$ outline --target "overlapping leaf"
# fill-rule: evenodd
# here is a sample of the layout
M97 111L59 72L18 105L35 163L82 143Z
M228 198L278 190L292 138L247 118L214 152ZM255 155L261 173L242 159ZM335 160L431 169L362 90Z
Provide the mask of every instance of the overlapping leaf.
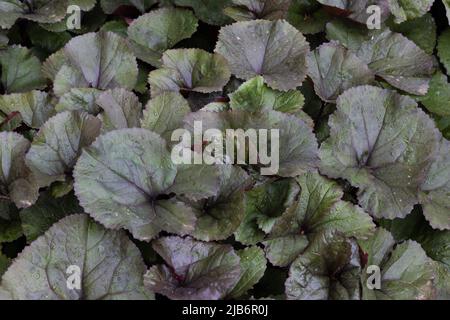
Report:
M358 189L359 204L375 217L395 218L404 217L410 213L414 205L418 203L417 190L422 182L425 171L432 160L438 145L438 133L431 119L420 110L414 100L391 91L369 86L363 86L346 91L338 100L337 111L330 118L330 137L322 144L320 152L321 162L321 172L329 177L346 179Z
M236 21L245 21L257 19L274 20L285 18L288 10L292 0L232 0L232 6L228 7L224 9L225 14L229 16Z
M231 246L196 241L190 238L166 237L153 241L153 247L164 260L165 264L151 267L145 275L145 283L146 287L153 291L164 295L172 299L181 300L216 300L224 297L233 290L240 280L241 274L240 259Z
M149 76L149 81L152 95L154 96L166 91L191 91L203 93L209 93L222 90L229 80L231 75L226 60L221 56L217 54L212 54L200 49L178 49L176 50L168 50L163 54L162 59L163 67L159 69L152 71Z
M167 49L171 48L177 43L182 40L190 37L196 31L198 23L192 12L182 9L163 8L146 14L141 16L130 25L128 29L128 35L133 51L138 58L151 64L157 67L161 65L160 60L163 54Z
M275 89L286 91L297 87L301 85L306 75L306 56L309 50L309 45L304 36L287 22L282 20L276 21L272 21L257 20L246 22L238 22L222 28L219 35L219 40L216 47L216 51L224 56L229 61L231 72L238 77L247 80L256 76L261 75L269 86Z
M145 265L137 248L126 236L123 232L107 230L84 215L74 215L63 219L56 224L24 250L3 276L0 288L0 299L36 300L59 300L138 299L143 300L150 299L154 296L143 288L143 274L145 270ZM70 289L67 283L67 269L72 273L81 270L81 289Z

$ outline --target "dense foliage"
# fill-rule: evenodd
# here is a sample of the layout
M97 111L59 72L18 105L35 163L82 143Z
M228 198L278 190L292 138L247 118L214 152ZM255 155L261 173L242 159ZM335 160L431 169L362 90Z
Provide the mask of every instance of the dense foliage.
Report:
M450 20L450 0L367 0L361 1L313 0L0 0L0 161L0 299L427 299L450 299L450 61L450 28L445 12ZM261 175L259 165L231 164L175 164L171 159L173 131L182 127L191 132L197 120L203 122L203 129L279 129L279 170L276 175ZM380 7L381 29L369 29L366 24L370 4ZM68 267L79 266L81 273L81 289L67 286ZM70 28L68 6L77 5L81 10L81 28ZM380 268L381 288L367 286L373 265Z

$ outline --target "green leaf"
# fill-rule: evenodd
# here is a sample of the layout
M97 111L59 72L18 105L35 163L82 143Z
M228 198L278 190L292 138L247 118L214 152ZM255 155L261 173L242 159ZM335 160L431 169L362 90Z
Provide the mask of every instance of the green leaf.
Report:
M248 291L252 289L254 285L258 283L263 276L266 270L267 266L267 262L265 258L263 250L256 246L255 246L236 251L240 259L241 272L241 276L239 281L233 289L228 295L228 297L237 299L245 295Z
M48 119L54 115L55 111L52 99L48 93L40 91L32 91L27 93L4 95L0 96L0 110L6 114L9 114L15 112L19 112L24 123L30 127L35 128L41 127Z
M289 113L295 113L302 109L305 101L303 96L300 91L292 90L285 92L275 90L265 85L263 77L259 76L249 80L243 84L233 93L229 95L230 99L230 107L235 110L242 110L250 112L263 112L268 110L272 110Z
M368 259L366 267L362 273L362 298L365 300L419 300L430 299L432 296L431 287L433 276L432 260L426 256L425 252L417 242L409 240L400 244L396 245L392 235L386 230L379 228L373 237L366 241L361 241L360 245L363 251L368 255ZM381 273L381 289L369 289L368 284L368 278L371 273L367 273L367 267L372 265L380 267Z
M41 195L36 203L30 207L20 211L20 216L23 232L27 239L28 243L30 243L42 235L56 222L69 215L83 212L82 208L79 206L78 201L74 195L70 194L58 199L53 198L47 191Z
M172 0L175 5L185 7L191 7L194 11L195 15L202 21L212 25L223 25L230 22L230 18L229 18L224 14L223 10L231 4L231 0L204 0L200 1L196 0Z
M402 34L414 42L428 54L433 55L437 40L437 27L434 19L431 14L427 14L422 17L407 21L400 24L394 24L390 26L391 30Z
M268 167L264 175L276 175L284 177L291 177L296 176L308 171L312 171L316 170L317 160L317 143L311 128L302 120L293 115L270 110L263 113L258 113L254 114L241 111L213 112L205 111L200 111L192 113L185 118L185 128L193 132L194 125L195 121L202 121L202 128L203 132L209 129L217 129L221 131L224 139L227 137L226 130L230 129L247 131L247 129L255 129L278 130L279 137L278 168L272 163L273 167ZM224 151L225 158L234 159L237 153L231 154L232 150ZM245 159L248 159L248 149L243 150L246 155ZM264 166L260 162L259 166ZM253 149L257 149L255 145Z
M224 297L233 290L240 279L241 275L240 259L231 246L197 241L190 238L168 237L164 237L153 242L153 247L164 260L165 264L152 266L145 275L144 280L146 287L155 292L164 295L173 300L184 300L188 299L203 300L216 300Z
M0 244L6 242L11 242L15 241L21 237L22 237L24 233L21 225L21 221L18 212L17 208L11 208L10 212L8 212L9 216L6 220L0 217ZM0 255L1 257L1 252Z
M30 0L25 2L17 0L2 0L0 3L0 28L8 29L13 26L16 20L20 18L43 23L52 23L60 21L65 17L68 4L67 1L55 0Z
M98 138L90 147L85 149L78 162L74 171L76 195L86 212L106 226L113 229L124 228L130 231L134 237L140 240L151 240L162 230L182 235L188 234L194 230L196 218L193 209L184 203L170 196L169 188L173 186L177 173L177 167L172 163L170 154L166 147L166 142L158 135L145 129L122 129L110 132Z
M235 233L236 240L244 244L255 244L263 240L265 236L265 232L260 228L259 224L264 221L273 221L283 214L284 211L291 206L299 191L299 186L293 179L283 179L282 180L270 181L255 187L245 193L245 216L243 221Z
M438 71L433 77L430 83L430 88L426 96L425 96L420 99L421 102L430 112L440 116L450 116L450 85L447 80L447 76Z
M450 157L450 143L447 139L442 139L436 160L432 164L427 172L425 180L421 186L421 191L419 194L420 203L422 204L425 218L427 219L432 227L436 229L445 229L450 230Z
M390 10L395 17L395 22L400 23L409 20L421 17L428 12L431 8L435 0L388 0Z
M257 20L259 21L239 22L222 28L219 35L219 39L215 50L226 58L230 65L231 72L239 78L247 80L259 75L263 76L264 80L271 88L284 91L294 89L301 85L306 75L306 57L309 51L309 45L305 38L300 32L285 21L280 20L276 21L269 21Z
M107 32L113 32L125 38L128 36L128 24L123 20L113 20L107 22L101 27L100 31Z
M360 85L370 84L374 82L374 75L367 65L367 64L360 60L356 55L340 45L336 42L331 42L322 45L310 54L307 59L309 77L313 80L316 92L319 97L326 102L335 103L337 98L347 89Z
M100 107L96 103L97 97L103 92L97 89L89 88L82 88L78 89L72 89L60 97L59 101L55 107L56 112L73 111L84 111L88 113L93 115L97 115L100 111Z
M435 61L433 57L427 54L412 41L400 34L385 30L373 35L371 39L363 43L360 48L356 51L356 55L367 64L373 72L394 87L411 94L424 96L428 91L431 78L435 70Z
M205 241L224 240L233 234L237 229L243 220L245 213L244 190L249 184L249 176L240 168L227 165L220 166L219 187L218 191L216 195L198 202L193 205L197 216L197 220L195 228L191 235L197 239ZM193 165L193 170L201 170L197 165ZM190 181L195 176L191 174L190 179L184 181ZM211 176L211 174L203 174L202 177ZM198 182L199 178L193 180ZM174 185L178 185L176 180ZM206 186L206 183L201 184Z
M434 283L437 289L436 298L439 299L446 300L450 299L450 231L435 231L426 233L420 242L429 257L436 261L435 264L435 275L436 277Z
M178 49L174 50L169 50L164 53L162 58L163 66L162 68L152 71L149 76L149 81L153 97L166 91L191 91L203 93L208 93L222 90L229 80L231 75L226 60L221 56L217 54L212 54L200 49Z
M359 260L358 246L354 241L348 240L334 233L325 232L317 234L306 252L297 258L290 267L289 273L289 277L286 282L286 295L288 300L359 300L360 294L358 276L361 271L361 266Z
M85 215L73 215L63 219L54 225L43 235L26 248L12 264L2 278L1 289L9 294L9 298L16 300L79 300L152 299L154 295L143 288L143 274L145 270L145 266L139 251L135 245L128 239L125 233L108 230L96 223ZM69 266L77 266L81 272L81 289L70 289L67 285L68 270Z
M9 197L15 204L19 208L23 208L31 206L38 199L38 187L30 171L25 163L25 155L30 147L30 142L20 135L12 132L0 132L0 157L2 165L0 169L0 195Z
M447 74L450 73L450 29L446 29L440 36L438 40L438 47L437 45L438 52L438 56L441 62L444 66L447 71Z
M281 19L285 18L288 10L292 0L232 0L232 5L224 9L224 13L236 21L245 21L259 19L270 20L274 20Z
M139 11L144 12L156 3L158 2L154 0L102 0L100 1L102 9L108 14L112 14L117 9L121 6L132 6L136 7Z
M29 49L17 45L6 48L8 49L0 51L0 64L2 68L2 75L1 79L3 87L6 93L20 93L30 91L34 89L41 89L46 86L46 82L41 70L41 63L38 58L35 57Z
M97 137L100 133L101 123L98 119L84 112L73 111L60 113L48 120L41 128L37 135L36 135L26 156L26 163L33 173L40 187L45 187L56 181L64 181L67 173L71 172L84 147L88 147Z
M267 238L264 242L266 254L271 263L277 266L287 266L307 247L309 239L318 233L336 231L348 237L366 238L371 235L375 227L370 216L359 207L347 202L342 201L343 192L337 184L315 173L308 173L296 179L301 189L298 199L280 218L276 220Z
M29 26L27 31L31 41L33 45L39 47L43 49L49 53L55 52L63 47L72 37L69 32L62 32L56 33L48 31L41 27L37 24L33 24Z
M353 51L356 51L362 46L360 45L371 38L370 34L374 32L369 32L369 30L365 28L361 28L359 24L348 20L340 19L334 19L326 24L326 35L329 40L334 40L338 42L345 47Z
M102 132L106 132L120 129L140 127L140 121L142 113L142 104L140 103L138 98L134 93L121 88L106 91L99 95L96 100L96 104L104 110L99 116L102 122Z
M326 23L331 17L317 1L313 0L293 0L291 5L288 11L287 20L291 24L304 34L315 34L324 31Z
M138 58L156 67L161 67L160 59L165 51L171 48L179 42L184 39L190 38L195 32L198 26L198 21L192 12L184 9L168 8L162 8L143 15L134 21L128 28L128 35L132 49Z
M176 92L165 92L155 97L148 102L143 113L143 117L141 121L141 127L152 131L160 135L169 142L173 131L183 126L183 118L191 111L188 102L184 99L182 95Z
M56 94L60 96L74 88L95 88L104 90L120 87L131 90L134 88L137 80L138 71L136 59L129 49L125 40L116 34L111 32L98 32L85 34L74 38L66 44L61 54L55 54L46 61L47 69L49 64L54 64L57 70L54 81L54 90ZM94 58L86 59L87 56Z
M363 208L375 217L392 219L398 217L403 218L412 211L414 205L418 203L417 190L422 182L427 167L431 162L438 146L438 133L432 120L422 111L418 108L414 100L391 91L369 86L363 86L348 90L338 99L337 110L330 118L330 137L322 145L320 151L322 173L332 178L340 178L348 180L352 186L359 187L358 194L359 202Z
M0 277L2 277L2 276L9 266L11 262L10 259L1 253L1 244L0 247Z

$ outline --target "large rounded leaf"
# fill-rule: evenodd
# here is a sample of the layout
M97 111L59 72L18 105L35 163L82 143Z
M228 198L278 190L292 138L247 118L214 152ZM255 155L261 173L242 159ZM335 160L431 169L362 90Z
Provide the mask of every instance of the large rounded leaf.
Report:
M51 56L46 62L47 68L50 63L55 64L55 70L58 70L55 75L54 86L55 93L61 95L69 91L73 88L85 88L110 89L118 87L123 87L130 90L134 88L137 80L138 72L136 59L129 49L125 40L118 35L111 32L98 32L85 34L74 38L68 42L60 54ZM88 59L85 57L92 57Z
M151 290L157 293L163 294L171 299L182 300L216 300L225 297L235 286L238 282L241 274L240 259L231 246L196 241L190 238L166 237L153 242L153 247L157 252L165 261L165 265L157 265L150 268L144 278L145 285Z
M212 54L200 49L178 49L166 51L162 58L163 68L152 71L149 76L149 80L152 96L160 94L165 91L178 91L183 90L204 93L208 93L222 90L229 80L231 75L226 60L221 56L217 54Z
M92 220L86 215L74 215L66 218L57 223L22 252L3 276L0 288L0 298L9 298L17 300L81 300L136 299L153 299L153 294L143 288L143 274L145 270L145 266L139 251L135 245L129 240L124 232L120 232L107 230ZM78 269L81 273L81 289L70 289L70 275Z
M81 204L90 215L110 228L125 228L131 231L136 238L148 240L154 237L165 224L167 219L174 224L179 223L179 233L192 228L189 213L180 203L167 200L158 201L157 197L173 183L177 170L172 162L164 140L156 134L144 129L123 129L110 132L98 138L90 148L85 149L74 170L75 184L75 190Z
M257 20L246 22L238 22L222 28L219 35L219 40L216 47L216 52L220 53L228 60L232 73L238 77L247 80L256 76L261 75L269 86L275 89L286 91L300 86L305 78L306 72L306 56L309 50L309 46L304 36L296 29L285 21L271 21Z
M417 190L423 179L426 168L432 160L438 146L439 134L432 120L422 111L418 108L414 100L391 91L369 86L365 86L347 90L338 100L337 110L330 118L330 137L322 144L320 152L321 160L321 172L333 178L341 178L346 179L354 186L359 188L358 196L360 204L370 213L375 216L389 218L404 217L412 211L414 205L418 203L417 196Z
M192 12L188 10L172 8L163 8L143 15L134 21L128 28L128 36L133 50L138 58L157 67L161 65L160 60L165 50L172 48L175 44L184 39L191 37L197 28L198 22Z
M16 133L10 132L0 132L0 158L2 164L0 168L0 194L4 197L8 197L15 203L17 207L22 208L31 206L38 199L38 187L33 176L25 163L25 155L30 147L30 142L22 136Z
M100 132L101 122L96 118L84 112L73 111L60 113L48 120L42 127L34 139L30 149L26 156L26 162L28 166L34 173L40 186L48 186L53 182L59 180L64 181L66 173L71 172L76 162L84 147L88 147L96 138Z

